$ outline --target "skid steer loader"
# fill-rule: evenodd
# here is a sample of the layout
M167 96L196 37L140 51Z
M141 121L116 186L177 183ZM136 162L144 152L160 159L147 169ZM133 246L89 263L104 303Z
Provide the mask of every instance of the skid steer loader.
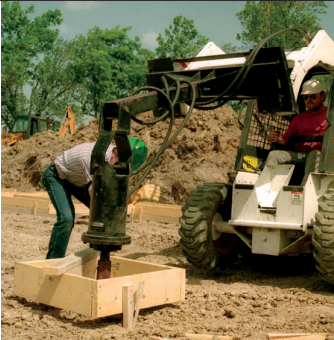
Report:
M188 261L198 268L215 269L227 262L235 260L239 252L245 252L245 247L255 254L278 255L293 255L313 252L317 269L325 280L334 284L334 81L332 81L328 102L326 131L323 137L298 136L292 143L321 140L323 144L319 169L319 173L310 173L306 185L300 186L304 169L292 164L272 166L265 165L266 158L273 147L267 140L267 136L270 131L279 131L283 134L294 116L282 112L260 113L254 106L254 101L248 102L234 172L229 173L230 183L205 183L198 186L186 200L180 220L181 226L179 230L181 246ZM307 48L293 52L294 56L286 52L295 97L297 100L303 83L315 75L328 73L333 74L334 66L334 44L322 30ZM299 112L305 111L303 103L299 101ZM322 62L327 58L327 63Z
M240 122L243 127L237 154L234 173L230 174L230 183L205 183L197 187L187 199L180 222L181 246L188 261L199 268L214 269L223 261L234 257L243 245L253 253L271 255L313 253L319 270L324 279L334 284L334 86L330 88L325 135L321 137L323 143L319 173L311 173L305 186L301 186L302 176L295 165L264 166L272 146L267 139L268 132L279 130L283 134L292 119L299 113L305 111L304 101L299 97L303 83L315 76L327 76L333 78L334 70L334 41L323 31L319 31L313 39L309 39L306 46L285 50L281 47L265 47L266 43L277 35L291 33L300 35L301 46L309 36L304 28L296 27L272 34L248 52L228 54L219 53L210 42L198 57L181 59L163 58L148 61L147 86L138 89L129 97L102 103L100 115L99 136L92 153L90 172L93 176L90 214L88 230L81 238L96 250L101 251L101 258L108 259L110 251L114 251L131 242L130 236L126 235L126 215L128 198L141 184L159 157L173 141L188 121L193 108L204 110L213 110L232 100L247 100L248 104L244 120ZM132 153L128 138L132 121L146 125L159 123L169 118L169 127L160 149L136 171L132 171ZM105 152L113 139L118 149L119 161L115 166L105 162ZM145 171L133 188L129 191L129 177ZM152 110L155 117L150 121L139 119L140 114ZM174 122L177 117L183 119L172 136ZM205 55L207 51L213 51L212 55Z

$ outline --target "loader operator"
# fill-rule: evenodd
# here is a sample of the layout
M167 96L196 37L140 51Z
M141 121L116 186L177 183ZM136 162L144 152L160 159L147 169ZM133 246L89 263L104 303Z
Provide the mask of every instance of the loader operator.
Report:
M71 197L73 196L89 208L90 206L90 187L87 188L92 179L90 172L90 168L91 156L95 143L84 143L63 152L61 156L55 158L55 159L42 174L42 182L46 189L53 205L57 213L57 219L52 231L49 244L49 249L46 258L49 259L65 257L67 247L74 224L75 214L74 206ZM160 187L150 184L143 186L129 197L129 202L134 204L139 201L146 200L158 201L160 196ZM129 140L133 155L133 161L132 170L135 171L145 161L147 154L147 148L144 142L136 138L129 138ZM117 149L114 145L110 145L106 152L106 161L113 165L118 161Z
M312 79L304 83L301 94L307 107L307 111L297 115L290 123L288 128L285 133L281 137L277 131L271 131L268 136L269 142L281 145L287 145L289 138L294 135L317 136L323 136L325 131L327 107L323 104L326 98L326 95L323 83L317 80ZM271 151L268 156L266 163L266 165L291 164L301 164L305 163L305 174L302 181L301 186L305 185L309 174L312 172L317 172L320 160L322 142L304 142L295 144L295 151Z

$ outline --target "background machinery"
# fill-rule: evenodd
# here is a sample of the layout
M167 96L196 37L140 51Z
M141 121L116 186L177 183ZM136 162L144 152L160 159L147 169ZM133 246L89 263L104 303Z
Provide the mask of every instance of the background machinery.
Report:
M17 116L15 119L14 124L12 128L10 133L1 134L1 145L9 146L14 144L19 141L22 141L28 139L32 136L37 133L46 132L51 126L49 119L44 117L38 116Z
M293 165L265 166L265 161L272 146L267 140L268 131L280 129L283 134L295 114L305 111L304 102L298 99L302 84L314 76L334 73L334 43L325 31L319 31L313 40L309 39L307 46L285 51L280 47L265 48L265 44L276 35L293 32L301 35L301 41L308 37L304 28L296 27L272 34L248 52L174 60L167 58L148 61L147 86L136 90L131 97L103 103L100 116L100 134L92 154L91 171L93 177L90 216L88 231L82 235L82 240L101 253L100 271L98 278L109 277L110 268L109 253L132 241L126 234L126 212L128 195L137 189L164 150L171 144L188 120L193 108L204 110L213 110L232 100L248 101L242 132L235 164L235 172L230 174L230 183L205 183L197 187L187 199L180 222L181 246L188 261L199 268L214 269L220 266L222 262L235 258L241 247L247 247L252 253L272 255L297 254L313 252L317 267L324 279L334 284L334 85L330 89L326 130L322 138L323 146L319 173L311 173L304 187L300 186L302 176ZM157 153L136 171L131 172L132 156L128 138L131 120L148 125L167 119L171 122L165 139ZM112 140L117 144L120 162L112 166L104 161L107 148ZM197 63L217 61L217 65L183 70L179 65L186 62ZM132 190L128 190L130 176L142 171L143 175ZM155 117L150 121L139 120L139 113L153 110ZM172 136L172 128L176 117L183 118L183 122ZM184 114L179 104L189 104L188 113ZM113 123L117 120L117 129L113 129Z
M66 135L67 128L70 135L74 133L76 129L75 124L75 117L70 107L66 106L66 119L64 124L62 124L59 130L59 134L63 137Z

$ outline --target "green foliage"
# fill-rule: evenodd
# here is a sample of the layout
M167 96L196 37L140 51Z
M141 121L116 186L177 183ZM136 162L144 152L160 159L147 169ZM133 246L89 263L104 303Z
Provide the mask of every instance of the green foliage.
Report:
M97 117L101 101L108 101L127 96L131 93L134 87L142 85L144 81L146 69L146 57L152 55L149 50L142 49L138 36L133 40L129 38L127 33L131 28L121 28L117 26L111 29L102 30L95 26L93 29L89 30L87 36L81 35L77 36L74 42L73 55L74 72L77 77L77 82L81 83L87 94L86 99L82 102L85 112L94 111L94 116Z
M173 25L175 26L170 25L168 29L165 30L165 38L160 33L157 39L158 45L159 45L156 49L156 54L158 58L170 57L173 58L183 58L192 57L196 56L203 47L208 43L209 39L199 34L194 25L194 21L186 18L180 15L173 19Z
M54 116L59 116L63 119L65 110L65 106L71 106L75 101L73 97L77 85L76 78L71 61L71 52L73 43L64 40L60 38L54 43L52 48L44 54L44 59L34 66L31 79L29 83L32 87L29 106L29 113L30 115L33 111L35 115Z
M245 47L249 48L258 43L271 34L290 27L301 26L307 29L312 36L320 29L318 14L326 13L325 9L327 6L324 1L261 1L257 2L253 1L247 1L244 9L236 14L240 21L242 26L245 30L240 34L237 35L237 40L241 41ZM267 47L280 46L287 48L299 47L303 45L300 36L295 33L289 33L276 37L269 41Z
M222 45L222 49L225 53L229 54L227 53L236 53L237 51L237 47L232 45L231 43L227 43Z
M31 77L34 67L39 55L47 52L51 49L59 31L49 27L58 25L62 22L60 10L48 11L32 20L28 19L27 14L34 13L34 7L32 6L25 10L22 9L19 2L14 2L2 1L1 6L1 92L2 96L1 103L1 118L10 128L14 118L18 115L23 115L27 114L25 110L26 100L23 93L23 87Z

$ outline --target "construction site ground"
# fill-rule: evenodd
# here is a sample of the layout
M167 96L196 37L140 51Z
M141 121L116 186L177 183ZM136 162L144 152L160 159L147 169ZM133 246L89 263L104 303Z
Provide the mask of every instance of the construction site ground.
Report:
M219 273L211 273L196 269L187 262L179 246L178 225L146 221L140 223L128 223L127 232L132 238L132 243L116 254L132 259L186 268L186 298L184 302L169 304L140 311L136 327L130 331L122 328L122 314L93 320L87 317L23 299L13 296L14 264L18 261L41 260L45 258L51 230L54 222L54 216L49 217L26 215L3 211L1 217L2 241L1 248L2 252L1 271L2 276L1 297L1 335L3 340L12 339L148 339L150 335L170 339L186 339L183 334L190 333L229 335L239 336L243 339L267 339L267 334L280 332L295 333L334 333L334 287L321 280L314 267L312 256L284 259L262 257L251 259L239 258L239 262ZM81 234L88 229L88 218L81 217L75 224L67 253L72 254L86 247L81 240Z
M334 333L334 287L321 279L315 269L312 255L297 257L282 258L258 256L239 257L239 261L220 272L208 272L197 269L187 263L179 245L178 225L143 220L140 224L127 222L127 232L132 238L132 242L116 255L154 263L170 265L186 269L186 298L184 302L169 304L140 311L136 327L130 331L122 328L122 314L93 320L84 316L13 296L14 266L17 261L41 260L45 258L51 232L56 216L35 216L3 210L1 216L1 272L2 276L1 295L1 335L3 339L146 339L153 336L171 339L185 339L185 333L232 335L245 339L267 339L267 333ZM204 182L227 182L227 172L233 170L241 130L234 113L228 106L211 112L195 112L176 140L158 161L145 182L161 185L162 195L159 203L184 204L185 199L196 186ZM63 138L53 131L37 135L27 141L18 143L2 154L2 188L14 188L20 191L39 191L44 190L40 180L42 172L50 162L63 151L84 142L96 142L98 122L94 120L87 126L81 126L73 136L68 135ZM144 139L153 154L158 149L168 128L168 120L154 126L148 127L133 123L130 135ZM81 240L81 234L88 229L88 217L80 217L75 224L67 252L68 256L86 247Z

